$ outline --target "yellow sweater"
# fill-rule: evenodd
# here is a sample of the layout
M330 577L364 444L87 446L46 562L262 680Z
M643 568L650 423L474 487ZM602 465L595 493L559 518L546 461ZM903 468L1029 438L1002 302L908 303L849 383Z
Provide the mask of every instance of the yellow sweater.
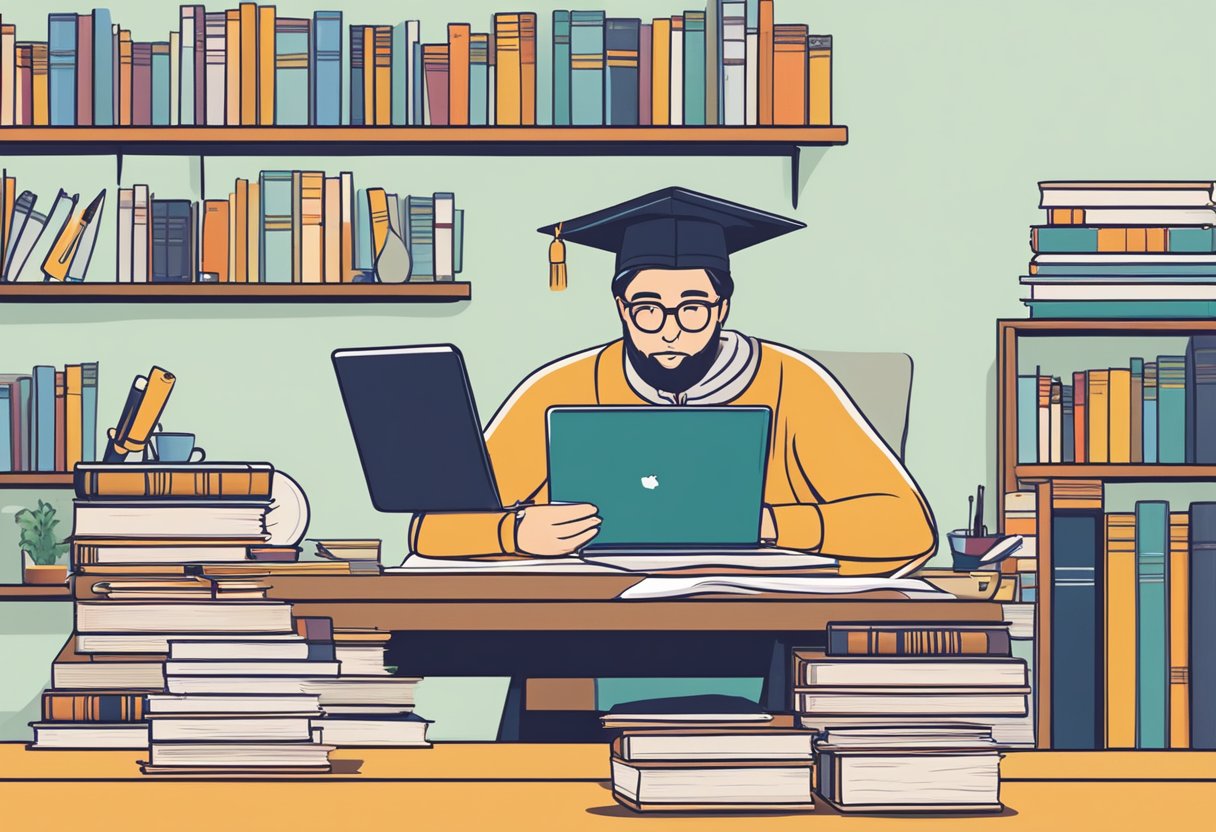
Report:
M928 558L936 549L936 534L928 504L911 477L830 374L810 358L780 346L761 341L761 356L754 380L731 405L769 406L774 414L763 501L774 509L778 546L838 557L843 575L887 574ZM516 389L487 430L485 438L503 505L519 502L547 502L545 413L553 405L640 405L645 403L630 387L625 377L623 344L619 341L542 367ZM415 516L410 532L410 550L432 558L516 553L513 511L468 513L439 513Z

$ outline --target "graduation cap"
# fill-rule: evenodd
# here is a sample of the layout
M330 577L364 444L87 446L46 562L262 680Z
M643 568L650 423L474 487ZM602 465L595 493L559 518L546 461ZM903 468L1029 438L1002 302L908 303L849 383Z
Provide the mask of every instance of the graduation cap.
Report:
M674 269L702 268L728 271L730 254L806 226L803 222L678 187L670 187L576 218L539 228L539 232L554 237L550 247L550 289L560 290L566 287L565 241L616 253L616 276L628 270L647 268Z

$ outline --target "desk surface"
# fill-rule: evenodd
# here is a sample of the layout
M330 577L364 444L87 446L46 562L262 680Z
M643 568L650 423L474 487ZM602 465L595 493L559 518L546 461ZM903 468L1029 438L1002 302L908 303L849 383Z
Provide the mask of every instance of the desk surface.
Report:
M337 626L376 626L384 629L434 631L743 631L762 632L823 630L829 621L1002 621L1004 616L999 602L951 600L910 600L893 591L877 591L848 596L709 596L667 601L621 601L616 596L643 578L628 574L536 575L510 574L390 574L378 576L272 576L270 597L295 603L298 615L329 615ZM91 597L91 586L100 576L79 576L76 597Z
M603 781L609 768L605 745L496 745L451 743L428 750L347 749L335 754L337 760L360 760L362 774L283 782L241 782L153 781L136 773L137 752L29 752L18 744L0 744L0 804L6 828L245 829L333 829L383 820L418 829L570 830L620 828L631 822L672 829L807 829L809 822L847 829L971 828L1011 829L1152 829L1175 823L1180 828L1200 828L1216 798L1216 754L1208 752L1011 752L1002 763L1002 797L1008 809L1003 815L913 821L905 817L840 817L822 805L810 816L718 816L638 817L614 804ZM1089 780L1071 781L1081 771Z

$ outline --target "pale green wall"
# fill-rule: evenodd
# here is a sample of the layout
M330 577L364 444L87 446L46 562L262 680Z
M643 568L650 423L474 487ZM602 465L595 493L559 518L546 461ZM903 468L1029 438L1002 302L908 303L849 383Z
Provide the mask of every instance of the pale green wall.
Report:
M1216 5L1206 2L1048 2L779 0L778 21L804 20L835 37L836 119L852 129L848 147L804 152L801 218L810 228L734 258L737 292L731 324L752 333L796 346L841 350L904 350L917 361L907 461L945 526L962 523L966 493L992 476L994 318L1024 315L1016 278L1025 269L1027 225L1040 220L1035 182L1044 178L1186 178L1211 176L1210 33L1216 29ZM524 374L551 358L614 337L617 329L606 286L612 259L599 251L571 251L571 290L555 295L546 289L546 243L534 228L674 183L775 211L789 211L789 162L780 159L628 158L588 159L288 158L210 160L207 165L208 196L224 195L233 177L280 165L353 170L360 184L382 184L403 194L453 190L467 213L466 276L475 283L473 303L459 306L12 306L0 309L0 370L22 370L37 362L101 360L101 419L113 420L130 377L157 362L181 378L164 422L173 428L195 430L214 458L266 458L298 478L312 498L314 534L383 536L388 552L403 551L403 521L370 510L327 358L336 347L449 340L464 349L485 419ZM23 724L9 717L34 696L60 637L33 638L25 606L1 608L0 732L24 737ZM436 736L478 736L490 731L503 685L426 683L419 710L440 720ZM426 39L439 39L446 20L485 22L501 2L450 0L444 3L325 3L359 24L420 15ZM3 158L5 165L46 200L60 184L87 194L115 183L112 159ZM128 158L123 183L146 182L161 196L198 196L195 168L187 159ZM142 39L160 37L176 25L177 3L110 1L114 16ZM25 37L44 37L46 4L9 2L2 14ZM647 16L679 12L681 3L610 0L612 13ZM93 279L104 279L114 243L101 240ZM539 100L547 111L549 56L542 51ZM16 577L12 542L0 562L0 580ZM524 3L541 13L541 42L548 40L550 3ZM0 506L33 501L35 494L3 492ZM312 3L278 2L280 14L303 13ZM67 633L66 615L35 629ZM105 227L115 221L112 192ZM15 655L25 674L9 673Z

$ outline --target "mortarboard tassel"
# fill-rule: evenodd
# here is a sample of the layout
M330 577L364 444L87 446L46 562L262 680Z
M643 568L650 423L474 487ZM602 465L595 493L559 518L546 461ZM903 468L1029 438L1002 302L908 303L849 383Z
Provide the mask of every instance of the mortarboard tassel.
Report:
M564 291L567 287L567 268L565 260L566 251L564 242L560 239L562 224L558 224L554 231L554 238L549 247L549 287L551 291Z

